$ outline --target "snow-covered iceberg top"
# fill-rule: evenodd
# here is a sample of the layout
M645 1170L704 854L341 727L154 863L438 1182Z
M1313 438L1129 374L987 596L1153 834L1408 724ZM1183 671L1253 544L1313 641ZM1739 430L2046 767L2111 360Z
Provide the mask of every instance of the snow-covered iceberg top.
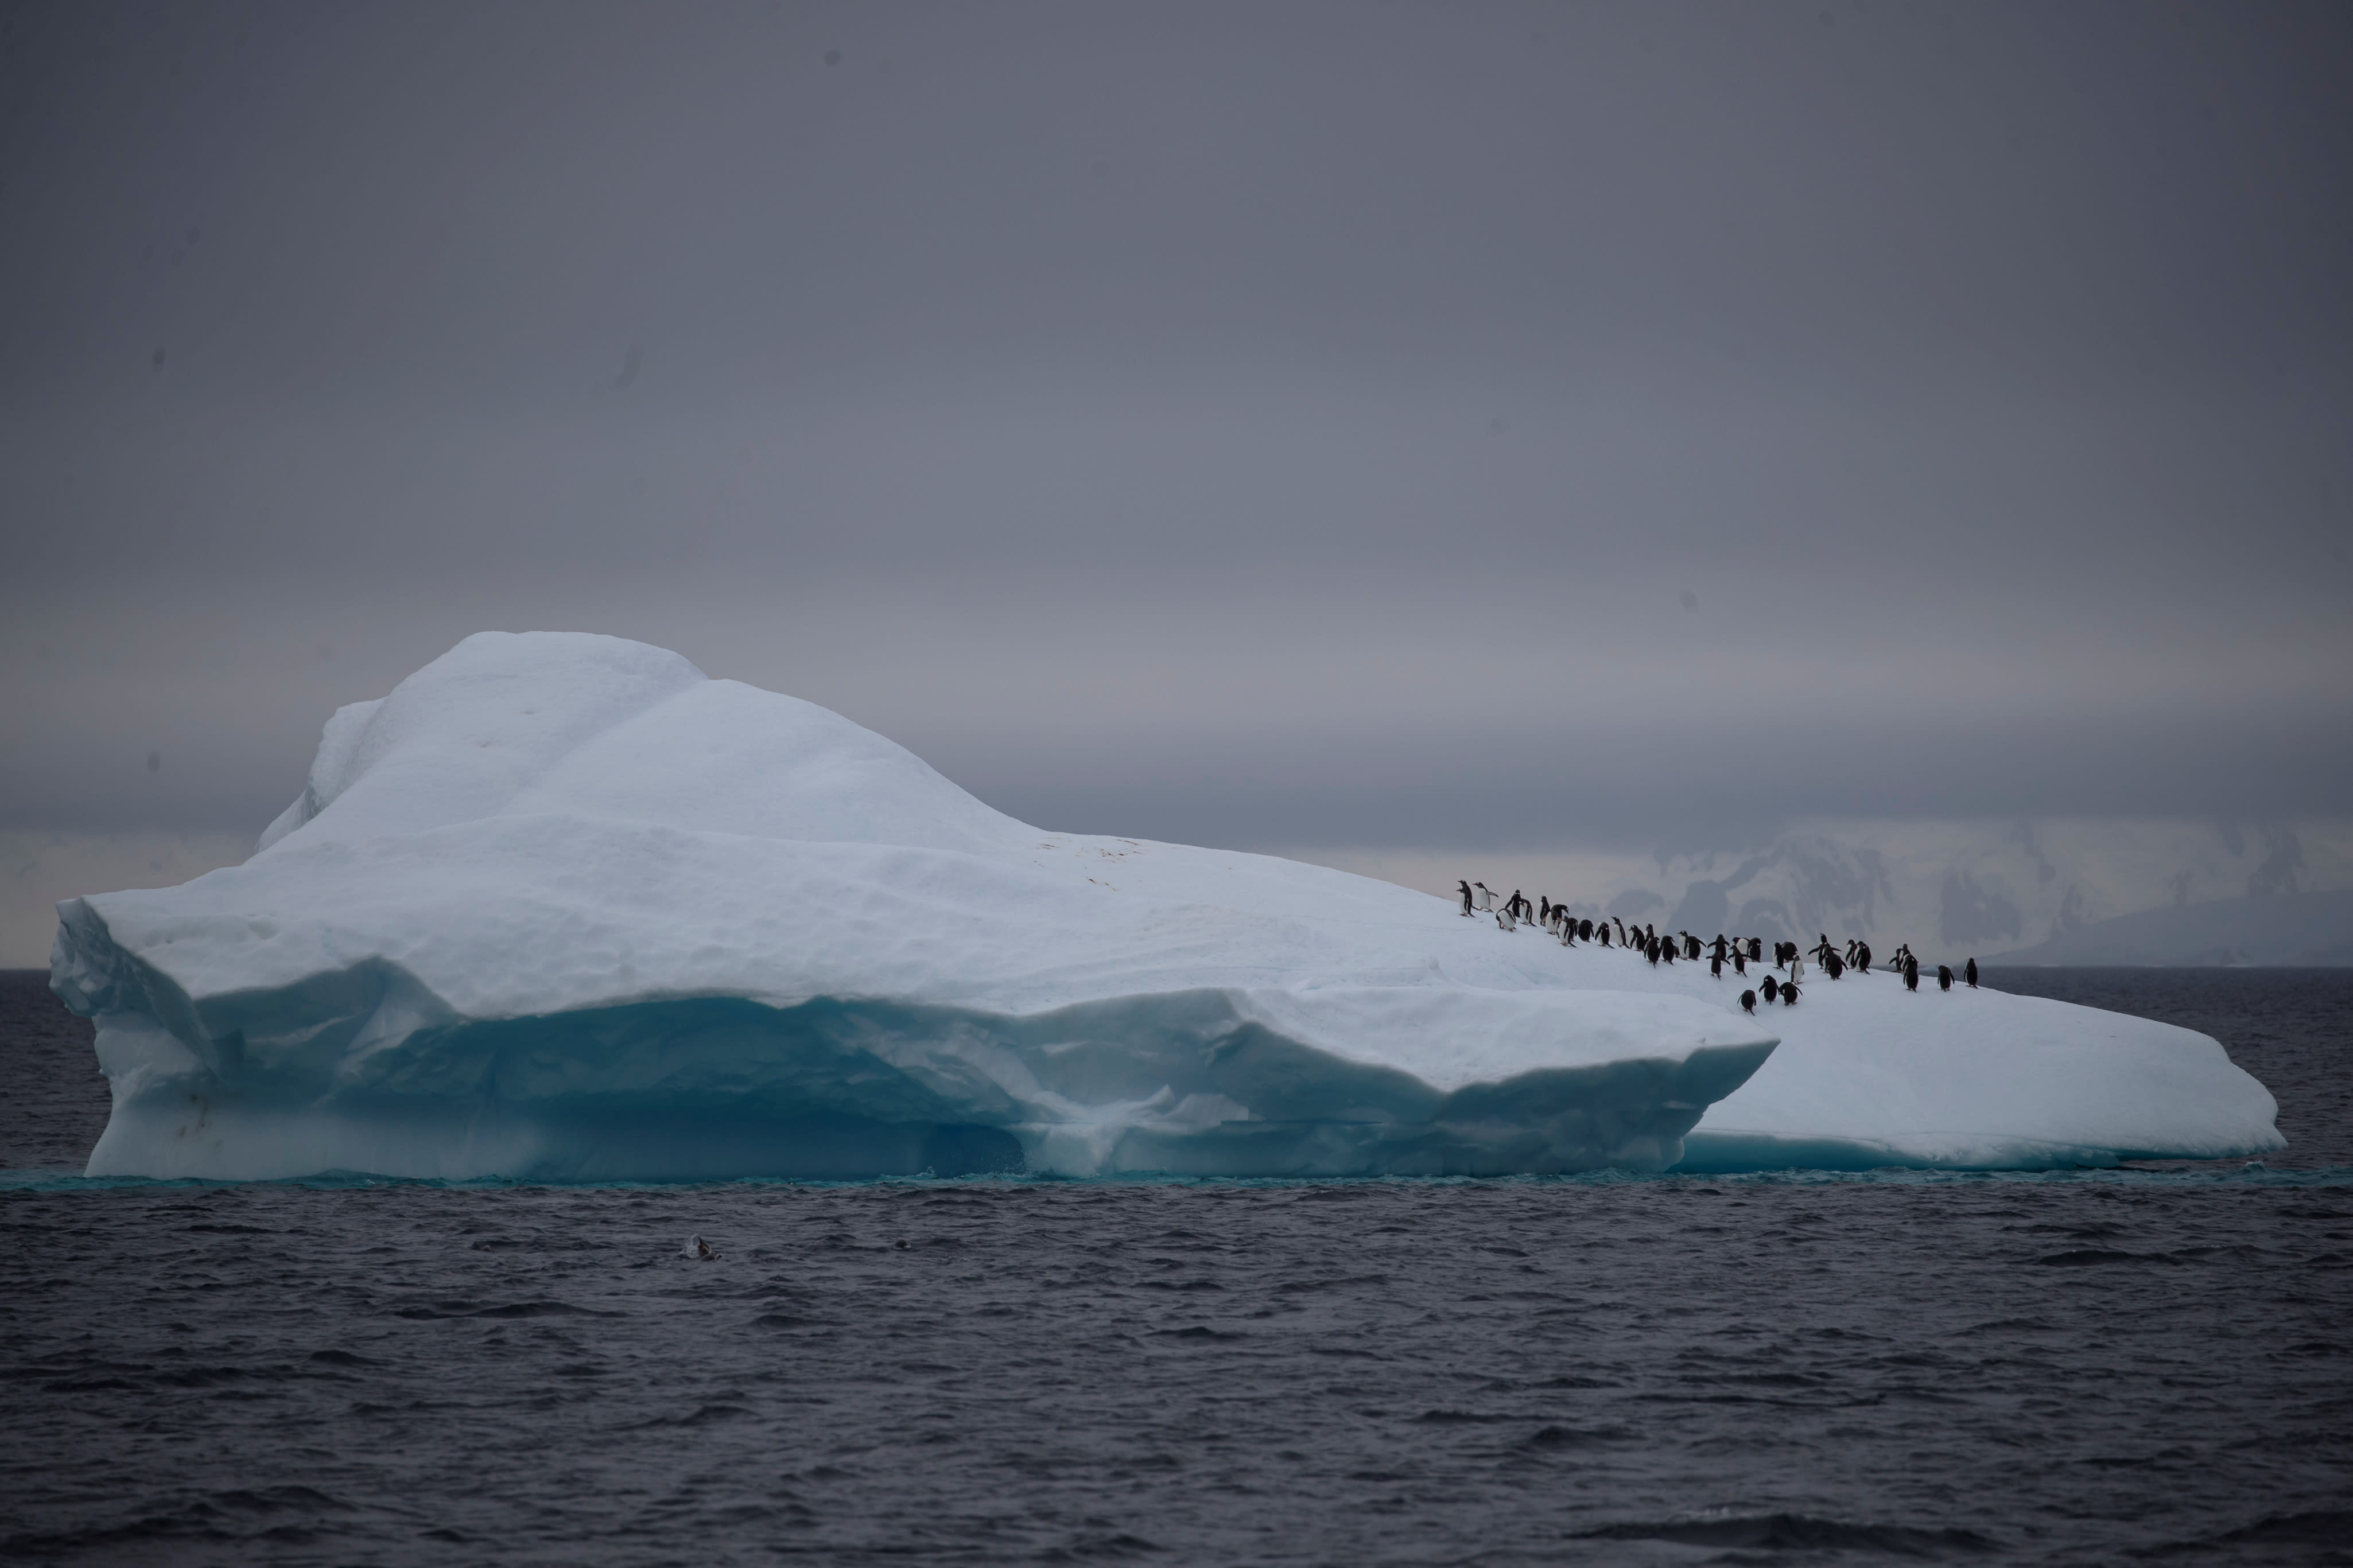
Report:
M340 1170L436 1177L840 1176L1014 1167L1082 1174L1147 1170L1229 1174L1485 1173L1672 1166L1708 1107L1693 1158L2005 1163L2276 1148L2271 1098L2201 1036L2110 1015L2007 996L1906 996L1885 976L1814 986L1798 1008L1744 1017L1732 983L1459 917L1451 904L1388 884L1264 856L1039 831L987 808L900 747L810 703L705 676L673 653L607 637L482 634L328 724L307 785L248 862L173 889L100 895L61 904L52 984L97 1024L115 1107L90 1173L266 1178Z

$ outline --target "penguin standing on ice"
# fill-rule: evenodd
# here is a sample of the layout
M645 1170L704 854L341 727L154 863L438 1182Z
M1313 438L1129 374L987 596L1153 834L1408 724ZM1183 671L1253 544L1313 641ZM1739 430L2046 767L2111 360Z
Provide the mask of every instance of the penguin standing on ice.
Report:
M1720 980L1722 976L1724 961L1721 955L1711 955L1709 959L1710 971L1712 978Z
M1949 993L1954 983L1955 975L1949 965L1939 963L1937 970L1937 981L1940 991Z
M1540 895L1539 905L1539 923L1549 927L1553 921L1554 908L1547 895Z
M1631 945L1628 940L1628 935L1622 920L1616 917L1610 917L1611 923L1615 926L1619 945L1622 947Z
M1745 944L1736 944L1733 953L1733 961L1736 975L1745 976L1746 968L1747 957Z
M1857 955L1854 965L1860 972L1868 973L1872 966L1872 953L1868 942L1857 942Z
M1761 988L1763 1000L1767 1005L1771 1005L1777 1000L1780 988L1778 981L1775 975L1767 973Z
M1978 968L1973 956L1968 960L1964 972L1965 984L1970 988L1978 988Z
M1711 945L1712 956L1720 963L1728 956L1729 942L1725 935L1721 931Z
M1784 984L1781 988L1781 998L1784 1006L1794 1006L1799 994L1800 987L1794 980Z
M1461 915L1466 919L1473 914L1473 896L1470 884L1466 881L1458 881L1458 887L1461 901Z
M1660 961L1661 953L1660 945L1655 938L1647 938L1643 947L1644 955L1651 965L1656 967Z
M1756 991L1749 989L1744 989L1739 999L1740 1005L1745 1013L1754 1016L1757 998Z
M1918 963L1915 957L1912 957L1907 955L1903 965L1903 977L1905 989L1909 992L1916 992L1918 985Z
M1595 935L1596 922L1589 919L1581 919L1577 922L1580 939L1591 942ZM1606 924L1602 929L1606 932ZM1606 935L1604 944L1606 946Z
M1825 954L1823 958L1823 967L1825 972L1831 980L1836 981L1841 978L1844 966L1843 962L1835 951Z
M1475 881L1472 885L1476 890L1478 897L1478 906L1482 912L1490 912L1493 911L1495 894L1482 881Z
M1599 945L1606 949L1613 945L1610 923L1605 919L1598 923L1596 941Z

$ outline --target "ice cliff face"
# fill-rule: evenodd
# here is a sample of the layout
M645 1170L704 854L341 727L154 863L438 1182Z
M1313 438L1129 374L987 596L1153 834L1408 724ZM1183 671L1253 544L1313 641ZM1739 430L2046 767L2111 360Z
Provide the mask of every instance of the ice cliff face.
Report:
M1147 1169L1201 1173L1500 1173L1672 1165L1701 1112L1750 1079L1776 1039L1724 1001L1642 986L1627 955L1564 951L1396 886L1266 857L1040 832L986 807L905 751L821 708L702 674L673 653L604 637L483 634L328 724L307 785L248 862L173 889L99 895L61 904L52 984L72 1008L94 1017L115 1106L90 1173L269 1178L343 1170L427 1177L844 1176L1018 1166L1079 1174Z

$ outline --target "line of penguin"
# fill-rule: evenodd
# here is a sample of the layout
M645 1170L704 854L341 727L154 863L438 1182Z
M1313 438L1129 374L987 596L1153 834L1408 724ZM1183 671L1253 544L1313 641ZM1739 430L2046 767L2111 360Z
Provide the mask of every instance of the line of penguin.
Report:
M1579 918L1546 898L1532 905L1517 889L1499 905L1496 895L1482 882L1458 882L1461 916L1493 913L1500 929L1510 932L1523 923L1537 926L1571 948L1579 942L1631 950L1653 965L1707 958L1711 975L1720 980L1729 962L1736 977L1746 977L1749 963L1764 963L1762 938L1729 938L1720 933L1708 944L1686 931L1662 937L1651 926L1627 927L1621 920ZM1771 967L1787 973L1767 973L1760 987L1764 1005L1797 1005L1810 955L1832 982L1850 969L1868 973L1874 957L1867 942L1852 938L1841 952L1824 932L1813 949L1802 952L1796 942L1776 942ZM1905 990L1918 992L1921 963L1905 943L1890 956L1886 968L1901 975ZM1950 965L1937 964L1935 975L1939 991L1950 992L1957 976ZM1958 977L1969 989L1978 986L1978 967L1972 956ZM1754 1015L1759 1000L1758 989L1744 989L1738 999L1743 1011Z

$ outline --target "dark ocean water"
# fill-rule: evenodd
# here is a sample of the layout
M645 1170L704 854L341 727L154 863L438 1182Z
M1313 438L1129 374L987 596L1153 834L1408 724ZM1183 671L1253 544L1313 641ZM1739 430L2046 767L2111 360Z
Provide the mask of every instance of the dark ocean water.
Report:
M2214 1034L2276 1093L2292 1149L2259 1171L2179 1163L2105 1173L1294 1184L969 1182L638 1188L86 1183L27 1173L77 1168L105 1116L86 1034L26 974L0 980L0 1558L56 1563L2353 1563L2353 972L2042 972L2001 974L2001 986L2170 1018ZM703 1264L676 1255L698 1231L725 1255Z

